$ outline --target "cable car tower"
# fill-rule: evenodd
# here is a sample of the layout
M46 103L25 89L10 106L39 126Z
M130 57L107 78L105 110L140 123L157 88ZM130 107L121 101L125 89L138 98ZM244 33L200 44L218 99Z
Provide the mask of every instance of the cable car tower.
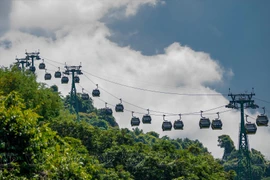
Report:
M30 71L34 73L36 69L34 65L34 60L40 60L41 59L39 55L41 53L39 52L30 52L32 53L25 52L26 56L26 58L24 59L29 60L31 59L31 66L29 68Z
M21 69L24 73L25 67L26 67L30 65L30 64L26 58L16 58L18 65L18 69L19 67L20 69L19 64L21 64Z
M72 77L72 81L70 95L70 110L72 113L72 106L75 105L74 108L75 106L75 111L77 115L77 119L79 120L78 109L78 103L77 99L76 88L75 83L79 83L80 81L79 76L77 75L81 75L83 74L80 69L81 67L81 65L77 66L69 66L65 65L65 69L66 69L63 73L66 75L70 75L71 73Z
M252 97L256 95L255 94L252 89L252 93L248 94L235 94L229 93L228 96L230 96L232 100L230 101L228 105L224 106L227 108L239 109L238 104L240 105L241 118L239 136L239 147L238 162L237 175L237 179L241 180L246 179L244 180L252 179L251 168L251 163L248 140L247 131L246 126L245 128L244 108L250 108L254 109L258 108L258 105L254 104L254 100L252 100Z

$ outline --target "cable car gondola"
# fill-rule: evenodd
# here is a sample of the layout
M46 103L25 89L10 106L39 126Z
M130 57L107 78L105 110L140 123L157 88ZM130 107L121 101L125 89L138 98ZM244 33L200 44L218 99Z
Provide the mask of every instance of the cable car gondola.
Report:
M106 109L105 107L105 114L109 116L111 116L113 113L112 109L107 107Z
M214 119L216 120L212 120L211 126L213 130L222 130L222 125L223 125L221 120L219 119Z
M245 129L247 134L255 134L257 130L257 127L255 123L248 122L247 119L248 115L246 115L246 121L247 123L245 125Z
M258 115L256 121L257 126L268 126L268 121L269 123L268 117L265 115Z
M205 128L209 128L211 123L209 119L209 118L202 117L200 120L199 125L201 129Z
M177 130L183 130L184 125L183 121L179 120L176 120L174 123L174 129Z
M166 120L165 119L165 115L163 115L163 120L164 120L162 124L162 130L165 131L171 131L172 127L172 123L170 121Z
M100 110L103 115L106 114L104 115L110 116L114 113L113 112L111 108L107 107L107 102L105 102L105 108L103 108Z
M200 129L209 128L211 124L210 120L208 119L210 118L206 118L202 116L202 112L204 111L201 111L201 118L199 122Z
M264 113L260 115L257 116L256 122L257 126L268 126L268 122L269 122L267 115L265 115L265 107L261 108L264 110Z
M83 90L85 89L82 89L82 93L81 96L82 100L89 100L90 98L88 94L89 93L84 93Z
M179 114L180 118L180 119L179 119L175 121L174 122L174 129L177 130L183 130L184 124L182 120L181 120L181 114Z
M44 76L44 79L47 80L51 80L51 74L46 72Z
M29 71L30 71L34 73L36 70L35 66L31 66L29 67Z
M122 101L120 98L120 103L115 106L115 111L118 112L123 112L124 111L124 107L122 103Z
M89 100L89 95L87 93L83 93L81 96L82 100Z
M255 134L257 130L257 125L256 127L255 123L246 123L245 125L246 133L249 134Z
M46 66L44 62L43 62L39 64L39 69L45 69Z
M216 114L218 114L218 118L217 118L213 120L212 119L211 128L214 130L221 130L222 128L222 124L223 126L221 119L219 119L219 112Z
M105 103L105 108L103 109L106 115L111 116L113 113L112 109L107 107L107 103Z
M112 109L107 107L107 102L105 102L105 108L101 109L102 112L106 114L104 115L108 115L109 116L113 114L113 113Z
M54 73L54 77L57 78L61 78L62 74L60 71L60 66L59 68L58 66L59 70Z
M145 114L142 119L143 124L151 124L151 119L152 121L151 117L149 113L149 109L147 109L148 113L149 114Z
M79 76L75 76L74 79L75 84L76 83L80 83L80 79Z
M61 78L61 72L60 71L56 71L54 75L55 78Z
M61 83L63 84L67 84L69 82L69 78L67 76L63 76L61 79Z
M92 91L92 96L95 97L100 97L100 92L98 88L98 84L96 84L97 88Z
M139 126L140 124L140 119L137 117L133 116L133 113L135 112L132 111L131 125L132 126Z

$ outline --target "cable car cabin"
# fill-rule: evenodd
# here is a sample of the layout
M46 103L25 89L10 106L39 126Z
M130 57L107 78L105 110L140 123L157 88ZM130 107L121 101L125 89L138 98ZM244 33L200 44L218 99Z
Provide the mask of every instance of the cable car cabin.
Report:
M201 129L205 128L209 128L211 123L209 119L210 118L204 118L204 117L200 119L199 125Z
M74 77L74 82L76 83L80 83L80 78L77 76Z
M31 66L30 65L29 70L34 73L36 70L35 66Z
M64 75L61 79L61 83L63 84L67 84L69 82L69 78L65 76Z
M214 119L216 120L212 120L211 127L213 130L221 130L222 129L222 125L223 125L221 120L219 119Z
M171 131L172 127L172 123L169 121L164 121L162 124L162 130L165 131Z
M137 117L132 117L131 122L131 126L139 126L140 124L140 119Z
M87 93L82 93L81 96L82 100L89 100L90 97L89 96Z
M45 69L45 63L40 63L39 65L39 69Z
M113 112L111 108L105 107L107 108L103 108L102 111L103 112L107 115L110 116L114 113Z
M176 120L174 123L174 129L177 130L182 130L184 126L184 125L183 121L179 120Z
M255 134L257 130L257 125L256 127L255 123L246 123L245 125L246 133L249 134Z
M258 115L256 121L257 126L268 126L268 121L269 123L268 117L266 115L262 114L263 115Z
M61 72L60 71L56 71L54 75L55 78L61 78Z
M46 80L50 80L51 78L51 74L49 73L45 73L44 79Z
M152 120L150 115L147 114L143 116L142 120L143 124L151 124L151 120Z
M118 112L123 112L124 111L124 107L123 104L120 103L115 106L115 111Z
M100 92L99 89L94 89L92 92L92 96L95 97L99 97L100 96Z

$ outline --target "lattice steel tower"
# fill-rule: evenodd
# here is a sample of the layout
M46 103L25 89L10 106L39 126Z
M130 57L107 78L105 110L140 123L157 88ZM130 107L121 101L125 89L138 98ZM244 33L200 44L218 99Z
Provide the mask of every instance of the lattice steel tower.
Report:
M239 144L238 149L239 147L238 162L237 175L237 179L242 180L247 180L252 179L251 168L251 159L249 149L249 145L248 138L245 126L244 112L244 108L250 108L255 109L259 107L255 104L254 105L254 100L252 100L252 98L255 94L253 92L249 94L235 94L229 93L228 96L230 96L232 100L230 101L228 105L225 106L228 108L239 109L238 103L240 106L240 110L241 118L239 134Z
M70 95L70 110L72 113L72 107L76 108L75 109L75 111L77 115L77 119L79 120L78 109L78 105L76 89L75 83L79 83L80 81L79 76L76 75L81 75L83 74L80 69L81 68L81 64L80 66L67 66L66 64L65 69L66 69L64 73L63 71L64 74L69 75L71 74L72 76L72 81Z

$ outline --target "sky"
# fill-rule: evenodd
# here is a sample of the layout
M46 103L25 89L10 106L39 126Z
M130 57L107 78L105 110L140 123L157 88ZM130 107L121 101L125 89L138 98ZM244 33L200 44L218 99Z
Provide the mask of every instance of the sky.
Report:
M269 8L270 2L266 0L258 2L252 1L200 1L192 0L188 1L180 0L82 0L75 1L51 0L0 0L0 66L8 66L15 62L15 57L22 58L25 51L32 52L39 50L47 68L47 72L53 73L59 68L64 72L64 65L81 65L84 75L80 76L81 80L77 87L78 92L84 91L90 93L98 83L101 93L101 98L93 98L95 107L101 108L105 106L106 101L112 109L122 98L125 109L124 113L113 113L121 128L133 129L130 125L131 111L135 111L134 116L142 117L149 109L153 119L152 124L138 126L146 132L154 131L172 138L186 138L197 139L202 142L215 157L221 158L224 150L219 148L217 140L219 135L226 134L230 135L237 148L240 117L239 111L224 108L230 99L227 95L230 87L232 93L250 93L253 87L256 95L254 100L260 107L265 106L268 114L270 114L270 84L268 79L270 63L270 25L267 20L270 16ZM269 127L260 127L255 135L249 136L250 147L261 151L266 157L270 159L270 144L260 140L270 136ZM198 125L200 117L200 111L204 111L204 116L213 119L217 118L216 112L220 112L220 117L223 122L223 130L215 131L208 129L200 130ZM178 119L180 113L185 126L183 131L162 132L161 127L163 120L162 114L167 114L164 119L172 121ZM38 80L49 85L56 84L63 95L70 91L70 85L62 85L59 79L44 80L44 71L37 69ZM249 120L254 123L256 117L262 110L244 111L250 115Z

